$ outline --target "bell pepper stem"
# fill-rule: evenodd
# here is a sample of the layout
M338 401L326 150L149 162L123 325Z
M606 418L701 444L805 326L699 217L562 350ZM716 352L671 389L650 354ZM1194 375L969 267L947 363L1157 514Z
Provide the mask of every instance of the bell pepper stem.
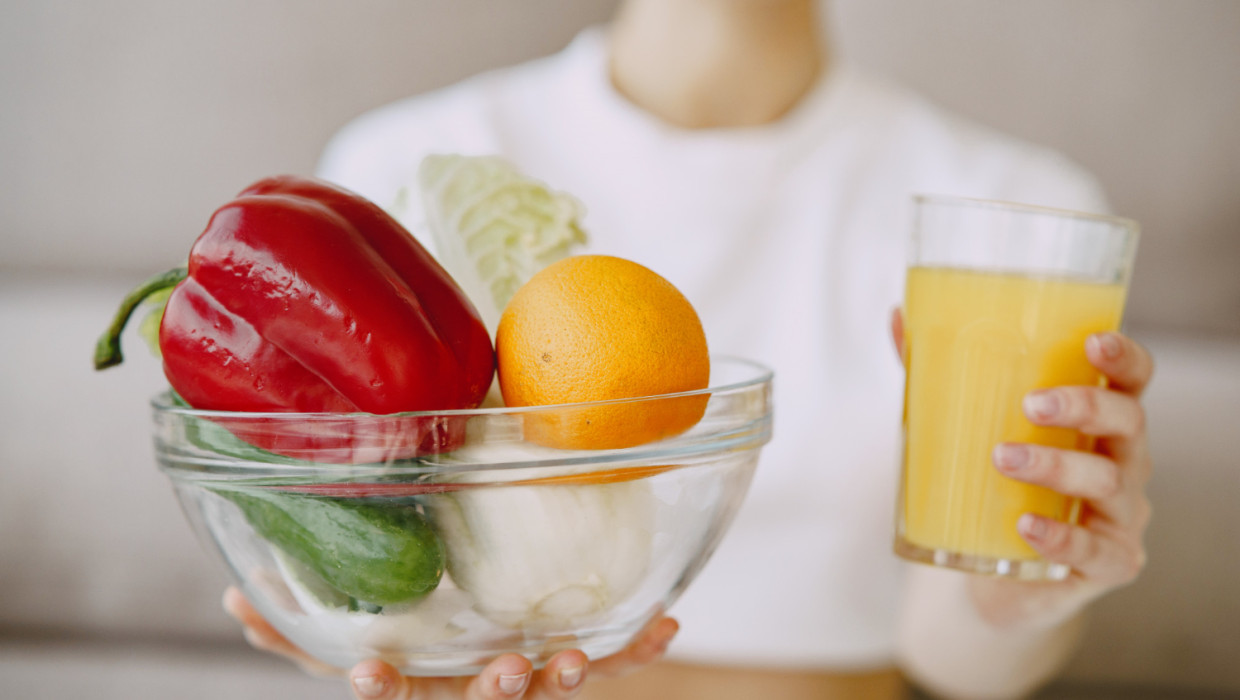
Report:
M188 276L188 268L180 267L165 272L148 279L124 298L110 326L101 336L97 342L94 355L94 368L100 370L120 364L123 360L120 344L121 333L135 310L145 299L158 292L176 286Z

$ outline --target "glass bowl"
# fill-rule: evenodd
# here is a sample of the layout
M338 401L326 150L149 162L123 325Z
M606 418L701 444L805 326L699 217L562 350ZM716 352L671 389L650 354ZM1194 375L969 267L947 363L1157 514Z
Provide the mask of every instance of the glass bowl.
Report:
M761 446L770 440L772 421L771 370L746 360L716 358L712 365L713 387L701 391L587 404L380 415L249 413L192 410L167 393L153 400L155 452L199 538L217 554L250 601L288 639L322 661L344 668L368 658L380 658L413 676L474 674L500 653L521 653L539 667L560 650L579 647L593 659L618 651L685 590L719 542L748 489ZM612 438L646 419L684 410L702 412L702 419L684 433L630 447L585 450L555 448L557 431L573 429L577 441L596 427Z

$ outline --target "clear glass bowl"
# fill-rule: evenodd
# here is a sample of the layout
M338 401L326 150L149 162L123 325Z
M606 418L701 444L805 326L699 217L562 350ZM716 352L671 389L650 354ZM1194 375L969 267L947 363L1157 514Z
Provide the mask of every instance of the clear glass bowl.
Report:
M325 662L346 668L366 658L380 658L413 675L471 675L500 653L521 653L539 666L560 650L578 647L595 659L622 649L648 621L671 605L696 575L719 542L748 489L761 446L770 440L772 422L771 371L749 361L721 358L712 363L713 387L702 391L609 402L514 409L501 408L391 415L248 413L191 410L166 394L153 401L156 454L198 536L216 553L254 606L291 641ZM688 431L654 442L619 449L565 450L533 442L554 443L557 426L598 426L622 431L627 422L705 402L703 418Z

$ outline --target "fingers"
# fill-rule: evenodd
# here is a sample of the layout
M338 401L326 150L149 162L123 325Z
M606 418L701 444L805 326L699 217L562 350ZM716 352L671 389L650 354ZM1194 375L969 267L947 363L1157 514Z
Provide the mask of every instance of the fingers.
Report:
M342 670L322 662L307 654L289 641L278 631L256 610L236 587L230 586L225 591L223 598L223 606L226 612L244 626L244 635L248 643L255 648L283 656L295 662L306 672L317 676L336 677L342 675Z
M1121 477L1118 465L1110 459L1096 454L1018 443L1002 443L995 448L993 458L996 466L1004 475L1023 482L1043 486L1064 495L1096 500L1112 499L1121 492Z
M564 700L577 696L585 681L587 668L587 656L577 649L558 653L549 660L542 670L536 673L526 696L526 700Z
M1108 531L1104 523L1098 528L1072 525L1033 514L1026 514L1019 519L1017 527L1023 538L1047 560L1067 565L1085 579L1110 587L1129 583L1139 575L1145 564L1146 558L1144 549L1138 540L1130 541L1124 537L1122 531Z
M1006 476L1020 481L1045 487L1058 493L1088 500L1091 510L1116 524L1130 527L1136 532L1142 532L1148 523L1150 507L1142 489L1149 467L1141 463L1123 468L1113 460L1098 454L1016 443L1003 443L996 447L993 457L997 469Z
M1086 354L1091 363L1107 377L1109 385L1118 391L1139 396L1151 380L1154 369L1152 355L1141 345L1119 333L1099 333L1090 336L1086 341Z
M1091 363L1107 378L1108 387L1064 386L1032 392L1023 399L1024 414L1036 425L1074 429L1097 438L1096 453L1006 442L996 447L993 458L997 468L1006 476L1086 500L1083 524L1073 525L1031 513L1023 515L1016 526L1021 535L1044 559L1070 567L1076 577L1106 589L1132 582L1140 573L1147 559L1141 538L1150 518L1149 502L1143 490L1151 469L1145 445L1145 413L1138 399L1153 375L1153 362L1148 352L1139 344L1118 333L1098 333L1086 339L1086 354Z
M403 677L395 667L378 660L368 660L358 664L349 672L349 681L355 697L361 700L408 700L415 697L413 684L415 679Z
M1145 427L1145 414L1138 400L1132 395L1102 388L1083 386L1064 386L1051 389L1031 392L1024 398L1023 409L1030 421L1038 425L1074 428L1088 435L1105 437L1136 438L1143 432Z
M1092 436L1130 438L1141 434L1145 426L1145 416L1138 399L1152 377L1153 363L1151 356L1141 345L1118 333L1097 333L1086 340L1086 352L1089 359L1107 378L1110 389L1085 386L1066 386L1032 392L1024 399L1024 411L1031 421L1040 425L1074 428Z
M578 650L569 650L554 655L540 672L534 672L531 662L519 655L507 654L497 658L475 678L419 678L402 676L396 668L379 660L370 660L357 664L350 673L350 683L356 698L360 700L491 700L566 700L576 696L584 684L588 662L585 654Z
M403 677L396 668L379 660L369 660L357 664L350 673L350 683L356 699L364 700L514 700L525 698L535 674L529 660L517 654L505 654L495 659L475 677ZM571 697L573 693L543 697L562 698Z
M533 675L533 668L531 662L523 656L509 653L496 658L477 676L467 683L463 697L467 700L509 700L522 697L530 685Z
M591 663L591 672L600 675L624 675L659 660L665 652L672 639L679 630L679 625L673 618L659 617L651 621L639 636L629 646L617 653Z
M370 660L357 664L348 675L353 694L361 700L433 700L439 698L474 700L566 700L577 696L584 684L589 666L605 675L625 673L660 659L680 626L672 618L658 617L651 621L633 643L620 652L592 664L581 650L567 650L554 655L539 673L535 673L529 660L517 654L506 654L495 659L478 675L472 678L419 678L403 676L398 669L380 660ZM226 611L244 625L247 640L257 648L279 654L295 661L308 672L317 675L343 675L341 670L314 659L287 640L253 607L238 589L230 587L225 591L223 604Z

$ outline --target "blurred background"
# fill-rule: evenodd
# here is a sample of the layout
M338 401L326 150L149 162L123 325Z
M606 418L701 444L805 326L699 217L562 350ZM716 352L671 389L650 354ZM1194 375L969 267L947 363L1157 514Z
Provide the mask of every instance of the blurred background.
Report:
M161 372L129 336L130 360L123 368L94 376L87 356L123 293L149 274L179 264L212 210L253 179L277 172L310 173L327 138L347 120L372 107L486 70L559 51L583 27L607 20L616 0L216 0L212 2L0 0L0 489L0 697L100 696L263 697L293 693L340 698L342 689L249 651L218 603L224 580L194 540L150 454L144 401L162 386ZM1150 566L1141 580L1098 604L1084 649L1050 697L1217 697L1240 695L1240 524L1233 515L1240 490L1240 273L1240 4L1232 0L1047 0L1006 4L986 0L829 0L825 15L840 60L903 83L959 114L1022 138L1059 149L1100 177L1116 213L1138 219L1144 229L1129 309L1129 331L1153 348L1160 367L1148 404L1156 468Z

